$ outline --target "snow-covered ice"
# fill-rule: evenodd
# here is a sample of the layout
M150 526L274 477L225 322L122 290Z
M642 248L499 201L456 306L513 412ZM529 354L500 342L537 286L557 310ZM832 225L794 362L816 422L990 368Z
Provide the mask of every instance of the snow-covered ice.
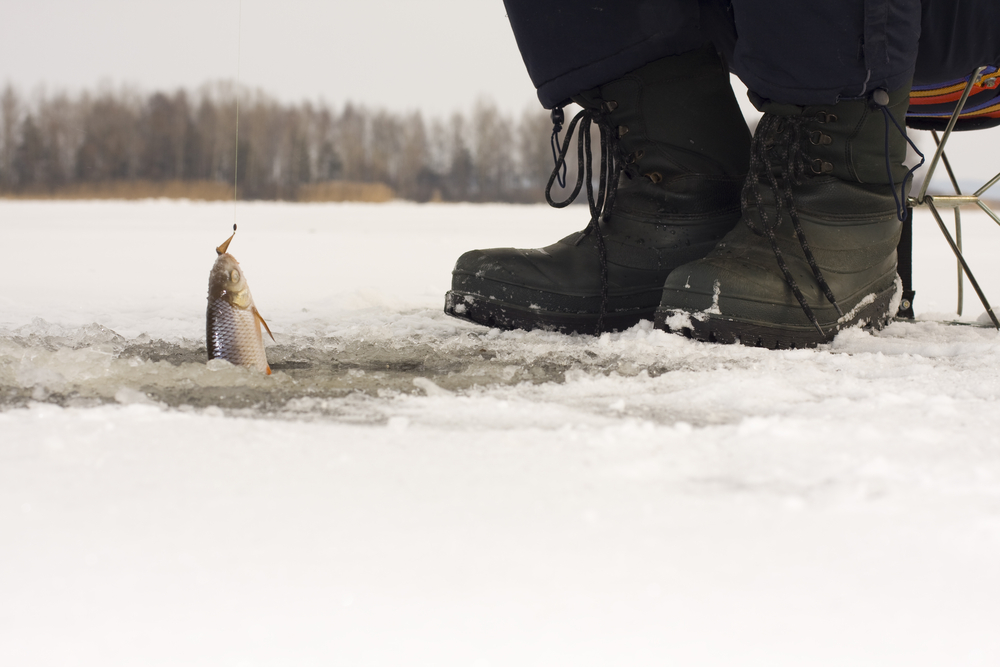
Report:
M880 334L849 330L821 349L778 352L698 343L644 326L600 337L488 330L442 314L453 260L470 247L544 245L585 225L585 209L536 206L241 204L232 248L277 341L268 347L272 377L204 359L205 294L215 247L231 233L233 205L174 202L49 203L0 201L0 627L0 665L996 665L1000 652L1000 340L991 328L953 325L955 262L930 217L918 217L915 253L918 323L894 323ZM986 293L1000 302L999 229L983 215L965 214L965 245ZM967 287L964 322L975 322L983 310Z

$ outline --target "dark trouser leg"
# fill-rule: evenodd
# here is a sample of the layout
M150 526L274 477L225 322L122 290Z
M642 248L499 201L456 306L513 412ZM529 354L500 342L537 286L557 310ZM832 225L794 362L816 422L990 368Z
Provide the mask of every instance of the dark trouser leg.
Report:
M801 105L832 104L840 98L862 97L876 89L895 90L909 83L913 76L920 30L920 0L846 0L828 3L804 2L800 0L733 0L733 14L738 38L730 62L733 71L760 97L781 103Z
M551 108L569 100L572 96L619 78L625 74L660 58L692 51L709 41L700 28L698 0L591 0L585 3L574 0L505 0L504 4L517 42L530 77L538 91L539 100L545 108Z
M895 90L912 79L921 29L921 5L919 0L846 0L842 2L815 3L798 0L676 0L595 0L584 4L573 0L504 0L522 57L544 107L550 108L583 91L605 83L657 59L690 51L711 40L738 76L759 96L779 102L803 105L836 102L838 97L859 97L877 88ZM926 20L941 21L933 6L949 4L942 0L931 0L924 9ZM933 42L936 53L944 50L936 35Z

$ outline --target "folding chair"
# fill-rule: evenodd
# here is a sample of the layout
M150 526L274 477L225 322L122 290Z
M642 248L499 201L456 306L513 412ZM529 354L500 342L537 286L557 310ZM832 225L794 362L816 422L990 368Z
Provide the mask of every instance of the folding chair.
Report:
M966 78L935 86L914 86L905 123L911 129L930 130L936 144L936 150L927 168L919 193L908 198L906 218L898 251L900 276L903 284L903 298L896 317L914 319L912 277L912 224L914 207L927 206L958 261L958 315L962 313L963 291L963 274L967 277L996 328L1000 330L1000 322L974 276L962 253L961 221L960 206L977 206L1000 225L1000 218L980 197L1000 180L1000 172L971 195L963 194L945 152L945 146L953 131L984 129L1000 124L1000 69L985 66L978 68ZM954 194L931 195L926 192L939 162L944 165L954 190ZM939 212L939 208L953 208L956 234L953 239ZM943 133L939 140L938 131Z

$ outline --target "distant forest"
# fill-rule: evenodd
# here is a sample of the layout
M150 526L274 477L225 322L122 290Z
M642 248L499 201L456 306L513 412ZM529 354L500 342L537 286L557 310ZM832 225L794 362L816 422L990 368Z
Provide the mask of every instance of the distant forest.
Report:
M549 114L540 108L513 117L502 112L489 99L476 102L469 113L457 112L446 118L426 118L418 111L400 113L349 103L338 109L323 103L284 104L260 91L239 91L239 198L299 201L402 198L417 201L540 202L552 166ZM232 198L236 136L236 89L220 82L192 91L143 93L127 87L72 94L35 92L29 95L8 84L0 93L0 195L40 197L130 190L209 199Z

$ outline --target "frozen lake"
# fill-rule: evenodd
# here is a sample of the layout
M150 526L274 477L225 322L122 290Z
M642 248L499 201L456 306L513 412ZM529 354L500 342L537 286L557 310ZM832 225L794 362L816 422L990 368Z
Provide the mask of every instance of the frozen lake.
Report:
M454 259L471 247L545 245L585 225L586 209L491 205L240 204L231 252L242 264L258 306L277 338L268 348L272 377L204 360L205 294L215 249L231 232L233 205L178 202L0 203L0 503L0 665L665 665L995 665L1000 656L1000 339L993 329L943 324L955 318L955 262L928 213L918 217L915 244L916 323L895 323L877 335L851 330L818 350L778 352L698 343L643 327L598 338L490 330L446 317L441 310ZM967 255L988 296L1000 303L999 229L982 214L964 215ZM974 322L984 311L967 285L963 321Z

